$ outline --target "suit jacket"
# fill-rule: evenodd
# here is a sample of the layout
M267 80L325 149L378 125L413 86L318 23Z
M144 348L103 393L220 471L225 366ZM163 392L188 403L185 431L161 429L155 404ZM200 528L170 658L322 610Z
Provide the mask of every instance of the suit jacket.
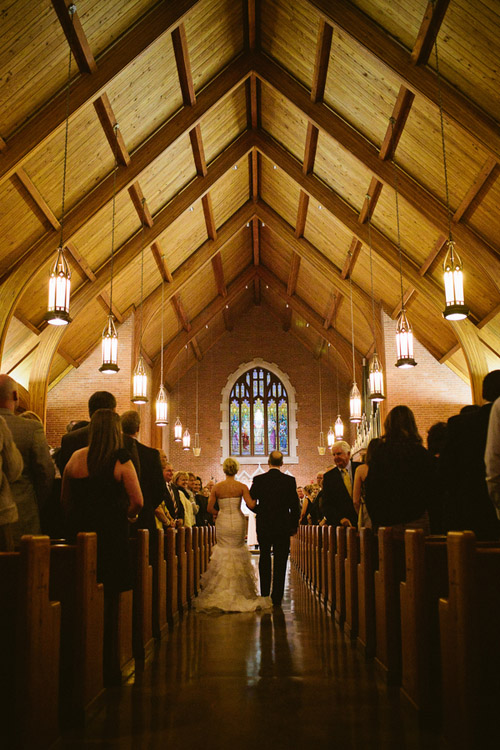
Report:
M19 519L13 526L14 541L18 541L23 534L40 534L40 522L39 511L50 497L55 472L47 441L42 424L37 421L22 418L13 414L10 410L0 407L0 415L3 416L12 434L14 441L22 456L24 464L23 470L20 476L11 486L11 492L17 506Z
M282 472L276 468L270 468L268 472L254 477L250 492L252 498L258 500L258 504L255 510L257 517L256 524L258 537L263 531L275 534L284 534L289 535L297 530L300 513L300 507L295 478Z
M179 488L175 485L172 482L169 486L173 493L174 494L177 506L177 513L176 511L170 493L165 485L166 492L165 501L166 506L170 514L173 519L179 519L184 520L184 514L185 516L184 508L179 493Z
M59 452L57 456L57 464L62 476L67 463L75 451L88 446L89 436L89 427L88 425L77 430L72 431L63 435ZM140 463L136 441L131 436L123 434L124 447L130 452L132 461L136 469L139 479L141 475Z
M334 467L324 474L323 481L322 495L320 506L320 516L323 515L326 519L328 524L334 526L339 526L342 518L348 518L352 525L357 526L357 517L352 500L346 487L341 473L338 467ZM357 468L362 464L351 461L352 477L352 485L354 488L354 478Z
M133 525L137 528L149 529L150 533L156 530L156 524L154 511L162 501L166 501L167 495L168 494L163 476L159 451L143 444L138 441L133 439L135 443L139 459L140 467L140 485L144 500L144 504L139 514L137 523Z

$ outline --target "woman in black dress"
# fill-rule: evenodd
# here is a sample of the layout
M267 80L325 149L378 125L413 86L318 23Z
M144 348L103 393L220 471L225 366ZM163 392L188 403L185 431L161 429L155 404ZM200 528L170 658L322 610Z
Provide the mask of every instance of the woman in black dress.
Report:
M65 467L62 485L62 503L67 513L69 538L74 538L78 532L97 532L97 577L104 585L105 596L132 588L132 574L129 550L129 522L135 520L143 504L142 494L136 472L128 451L124 449L119 416L113 410L99 408L92 416L89 433L89 446L75 451Z

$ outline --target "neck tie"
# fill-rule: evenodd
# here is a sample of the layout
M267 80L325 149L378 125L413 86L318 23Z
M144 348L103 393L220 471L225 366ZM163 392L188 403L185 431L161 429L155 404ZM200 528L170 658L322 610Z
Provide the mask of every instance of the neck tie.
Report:
M352 497L352 485L351 478L349 472L346 468L342 469L341 468L343 480L350 497Z
M172 489L170 484L167 484L167 487L170 494L175 512L176 517L178 513L178 508L176 500L175 494Z

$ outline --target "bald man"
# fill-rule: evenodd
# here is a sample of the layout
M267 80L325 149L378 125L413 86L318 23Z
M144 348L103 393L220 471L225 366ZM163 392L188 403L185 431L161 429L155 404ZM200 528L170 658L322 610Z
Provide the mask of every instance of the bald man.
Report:
M19 517L12 527L14 542L18 543L22 534L40 534L40 511L50 495L54 478L54 466L50 455L48 443L41 422L22 418L14 414L18 401L17 384L8 375L0 374L0 414L5 420L12 434L15 443L23 458L24 466L21 476L11 486L12 495L16 503Z
M272 591L271 596L274 606L280 606L283 598L287 561L290 547L290 536L296 534L300 513L300 507L295 478L282 473L283 455L280 451L273 451L269 456L269 469L267 473L255 476L250 491L251 497L259 502L255 510L257 517L256 523L260 554L259 567L261 596L269 596L271 589L271 549L273 552Z

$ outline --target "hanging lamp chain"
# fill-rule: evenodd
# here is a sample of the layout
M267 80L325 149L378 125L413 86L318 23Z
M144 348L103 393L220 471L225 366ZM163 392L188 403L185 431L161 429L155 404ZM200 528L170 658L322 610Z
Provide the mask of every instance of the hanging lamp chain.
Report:
M162 275L161 303L161 349L160 354L161 382L162 387L163 385L163 358L164 336L164 283L164 279ZM162 256L162 264L164 264L164 256Z
M198 411L199 399L198 401L199 395L199 363L197 360L196 371L196 428L195 432L198 433Z
M322 433L323 427L322 404L322 388L321 365L321 357L320 355L319 362L319 400L320 422L320 430Z
M68 75L66 89L66 113L63 168L62 197L60 232L60 247L63 248L64 217L65 209L66 182L67 168L68 141L69 123L70 82L71 82L72 53L70 47L69 55L68 70ZM72 24L74 23L74 15L76 11L76 6L72 3L68 8L68 12L70 16Z
M339 357L338 355L338 351L336 351L335 365L336 367L336 384L337 406L337 413L339 416L340 412L339 389L339 366L338 361ZM336 331L337 329L336 323L337 317L337 313L338 303L335 307L334 320L334 327Z
M141 296L140 319L140 354L142 351L143 321L143 298L144 256L144 245L145 223L145 205L146 201L144 197L142 199L142 225L141 248Z
M118 152L118 134L119 126L116 122L113 128L115 133L114 154L113 190L112 209L112 222L111 245L110 277L110 298L109 315L112 316L113 284L114 258L115 226L116 196L116 182L118 162L117 154Z
M391 116L390 120L391 126L391 140L392 162L394 174L395 202L396 200L396 215L397 235L399 262L401 295L401 306L402 312L405 312L403 281L402 258L402 254L400 236L399 200L398 187L398 174L395 159L395 153L394 130L395 119Z
M437 37L435 40L435 49L436 71L437 79L438 99L440 118L440 123L441 137L443 156L443 163L445 183L445 189L447 213L449 238L450 243L452 240L452 230L451 213L449 195L448 173L447 166L444 129L444 123L442 99L441 80L439 68L438 49ZM451 245L451 252L453 256L453 245Z
M376 327L375 304L374 290L373 259L372 247L371 232L371 217L370 200L370 196L368 193L366 197L368 204L368 239L369 249L370 269L372 308L373 336L374 335L374 350L376 353Z
M353 310L353 306L352 283L352 279L350 273L349 275L350 297L350 303L351 325L352 350L353 370L353 383L356 379L355 374L355 360L354 337L354 333ZM349 252L350 257L352 252Z

